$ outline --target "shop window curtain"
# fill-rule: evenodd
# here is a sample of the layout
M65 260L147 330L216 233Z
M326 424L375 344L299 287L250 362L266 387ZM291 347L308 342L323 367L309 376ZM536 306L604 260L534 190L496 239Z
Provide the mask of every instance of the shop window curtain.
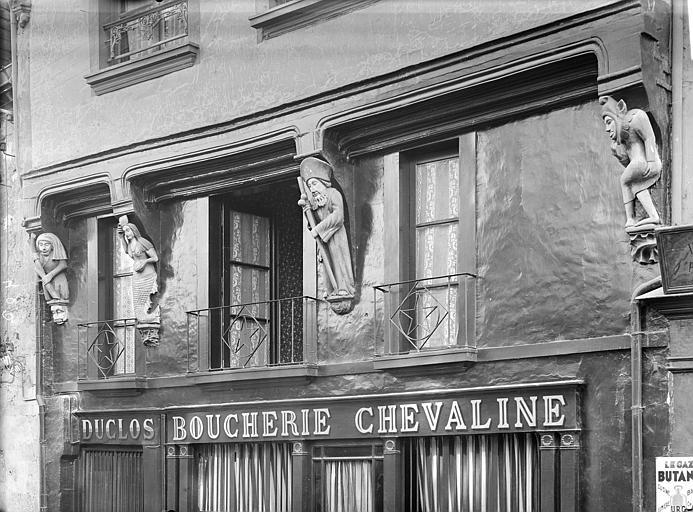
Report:
M89 449L83 451L80 457L79 468L79 483L80 487L79 498L81 512L144 512L144 496L142 466L142 452L138 450Z
M330 461L325 463L325 478L326 482L325 507L325 512L373 512L372 461Z
M533 512L538 510L538 451L535 438L532 434L509 434L505 435L480 435L420 438L411 440L410 463L410 483L412 490L412 510L419 512Z
M284 512L291 509L291 445L287 443L247 443L243 444L225 444L203 445L197 449L197 504L199 512L242 512L246 511L269 512Z

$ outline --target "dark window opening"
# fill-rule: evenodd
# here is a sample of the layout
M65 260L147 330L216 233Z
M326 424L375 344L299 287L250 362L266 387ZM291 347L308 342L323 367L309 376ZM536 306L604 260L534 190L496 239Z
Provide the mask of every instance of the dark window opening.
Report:
M297 184L293 180L239 189L233 192L213 198L210 202L210 218L215 220L210 226L210 329L210 369L223 369L297 363L303 361L303 299L302 222L301 211L296 202L299 195Z

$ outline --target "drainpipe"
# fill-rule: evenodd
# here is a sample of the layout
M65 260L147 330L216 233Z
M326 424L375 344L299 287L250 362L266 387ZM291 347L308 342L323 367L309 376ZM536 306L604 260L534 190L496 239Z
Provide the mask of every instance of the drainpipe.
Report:
M634 512L643 512L643 465L642 442L643 436L642 419L643 415L642 394L642 362L643 338L645 334L642 330L643 326L641 304L637 297L661 286L661 275L638 286L632 293L630 322L631 336L631 358L632 400L631 411L632 433L632 500Z

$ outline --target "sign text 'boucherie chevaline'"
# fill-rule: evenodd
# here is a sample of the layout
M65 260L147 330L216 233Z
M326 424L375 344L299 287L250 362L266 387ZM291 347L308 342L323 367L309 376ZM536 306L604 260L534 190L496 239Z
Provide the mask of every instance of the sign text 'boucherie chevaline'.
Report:
M189 412L172 412L167 414L167 443L198 443L292 439L328 438L341 439L386 436L416 436L453 434L572 430L578 429L576 405L577 389L574 385L549 389L533 388L520 388L500 393L491 390L412 394L408 393L354 397L339 397L315 400L229 404L211 410L207 408Z

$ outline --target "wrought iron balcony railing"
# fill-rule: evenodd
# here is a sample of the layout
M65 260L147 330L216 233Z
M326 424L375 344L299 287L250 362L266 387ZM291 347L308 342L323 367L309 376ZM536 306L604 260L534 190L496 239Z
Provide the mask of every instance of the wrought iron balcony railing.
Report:
M316 362L317 338L317 315L321 301L312 297L297 297L195 310L187 313L188 329L188 373L220 370L306 364Z
M186 1L163 2L146 10L135 10L131 13L124 14L116 21L107 24L103 27L107 37L105 42L109 50L108 64L112 65L132 59L141 57L166 48L185 44L188 37L188 2Z
M80 369L79 380L87 380L108 379L113 377L132 376L144 376L144 370L141 363L142 357L138 357L136 347L141 344L136 326L136 318L121 319L78 324L78 340Z
M445 348L460 347L470 348L471 340L459 335L464 323L470 286L476 276L467 272L449 275L432 277L374 286L374 306L377 312L379 301L378 294L382 294L383 315L384 321L382 338L376 335L376 353L383 355L390 355Z

